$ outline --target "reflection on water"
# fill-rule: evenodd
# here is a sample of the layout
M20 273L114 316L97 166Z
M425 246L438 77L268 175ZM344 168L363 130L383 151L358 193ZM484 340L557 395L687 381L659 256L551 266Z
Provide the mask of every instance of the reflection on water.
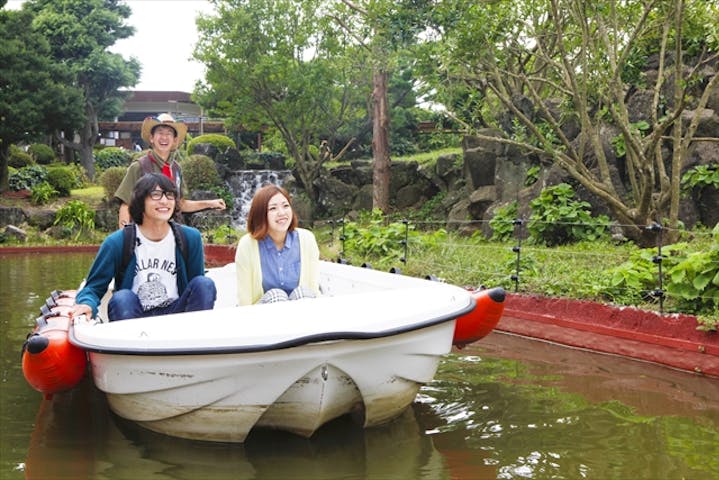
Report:
M340 478L439 478L443 469L441 456L432 447L431 438L422 432L412 410L408 411L395 422L380 428L364 431L347 420L333 422L309 440L280 432L261 432L251 435L244 445L201 442L172 438L146 430L109 413L102 394L86 382L74 395L59 395L51 402L42 402L38 413L25 464L26 479L61 478L198 479L261 478L333 479Z
M449 355L441 364L436 380L422 389L415 404L401 418L383 427L363 431L346 418L330 423L309 440L278 432L253 432L244 445L195 442L162 436L110 415L104 396L87 380L75 390L46 401L25 383L20 367L19 348L48 292L53 289L74 287L86 272L93 255L0 256L2 285L15 285L18 293L0 305L2 326L3 386L0 395L0 479L145 479L214 479L237 478L260 479L488 479L551 478L714 479L719 471L719 382L644 363L571 349L503 334L492 334L481 342Z
M93 254L81 253L49 254L20 254L0 255L0 285L4 291L0 305L0 349L2 357L2 386L0 390L0 472L0 479L13 478L22 478L22 468L35 417L41 400L40 394L27 385L22 374L20 359L20 348L26 336L33 327L40 308L51 291L59 288L72 289L77 287L86 273L93 259Z
M434 446L444 454L444 444L454 450L483 452L482 466L494 465L497 472L485 475L484 470L466 471L464 478L673 478L715 478L719 469L719 381L709 379L622 358L591 353L502 334L493 334L487 339L449 358L442 363L435 382L422 390L419 401L438 416L436 423L425 428L433 434Z

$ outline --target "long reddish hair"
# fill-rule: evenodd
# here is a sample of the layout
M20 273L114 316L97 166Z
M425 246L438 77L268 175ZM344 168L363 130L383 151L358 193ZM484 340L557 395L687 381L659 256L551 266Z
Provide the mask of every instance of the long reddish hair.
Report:
M286 198L292 209L292 219L287 232L293 231L298 226L298 219L295 211L292 205L292 201L288 192L283 188L277 185L271 184L267 184L257 190L253 197L247 219L247 230L254 239L259 240L264 238L268 232L268 225L267 218L269 200L279 192Z

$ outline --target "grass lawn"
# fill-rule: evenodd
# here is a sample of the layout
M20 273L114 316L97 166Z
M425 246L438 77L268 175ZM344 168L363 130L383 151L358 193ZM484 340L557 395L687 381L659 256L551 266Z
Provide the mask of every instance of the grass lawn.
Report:
M75 189L71 190L70 199L75 200L79 200L84 202L90 205L96 205L100 203L105 196L104 188L101 186L90 186L90 187L79 189Z

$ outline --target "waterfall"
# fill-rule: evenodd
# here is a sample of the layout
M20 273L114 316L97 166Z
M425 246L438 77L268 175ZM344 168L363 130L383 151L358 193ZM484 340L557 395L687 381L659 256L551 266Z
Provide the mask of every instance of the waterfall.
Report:
M231 192L234 198L231 210L231 222L233 227L244 231L246 227L246 220L252 199L256 190L265 184L270 183L282 186L284 180L291 174L291 170L239 170L232 173L227 181L227 185Z

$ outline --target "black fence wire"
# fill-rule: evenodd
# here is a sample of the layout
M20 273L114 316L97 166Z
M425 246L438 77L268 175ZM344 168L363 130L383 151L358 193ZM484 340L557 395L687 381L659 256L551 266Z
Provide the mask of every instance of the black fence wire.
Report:
M640 250L636 246L613 253L573 250L571 244L561 248L544 246L536 244L528 245L523 243L529 236L526 230L527 222L523 219L512 219L513 232L510 241L465 243L442 242L442 247L448 252L469 249L475 254L472 258L483 255L493 258L511 252L513 258L503 263L489 262L485 265L468 264L465 260L470 256L455 253L444 255L440 266L422 254L423 245L417 244L415 249L409 234L411 228L428 231L447 226L448 221L411 221L404 218L393 220L387 216L386 224L402 223L405 229L403 238L396 241L395 256L404 268L411 266L412 272L423 271L426 278L444 279L441 273L451 271L454 277L476 279L478 272L482 277L480 286L506 286L510 283L514 292L535 293L522 287L532 287L523 279L527 268L526 263L531 261L531 267L538 271L547 270L557 277L546 282L559 284L563 281L561 268L546 269L546 262L563 264L570 270L578 258L585 257L583 264L594 264L599 272L628 261L633 250ZM662 251L665 232L688 233L682 230L670 229L655 222L643 228L655 234L656 253L651 259L656 268L654 274L655 286L645 292L649 303L657 303L659 312L663 314L665 309L665 300L669 295L665 288L664 256ZM332 220L331 242L335 239L335 229L340 230L338 239L341 245L337 262L352 263L349 259L353 252L347 252L346 219ZM455 227L470 227L477 229L486 221L453 222ZM555 226L594 226L581 222L551 222ZM712 234L708 231L691 232L695 239L705 235L708 242ZM400 274L400 268L392 267L389 271ZM544 258L545 265L537 264L537 258ZM365 258L361 266L370 267ZM711 297L699 297L706 301ZM612 225L620 228L626 225Z

